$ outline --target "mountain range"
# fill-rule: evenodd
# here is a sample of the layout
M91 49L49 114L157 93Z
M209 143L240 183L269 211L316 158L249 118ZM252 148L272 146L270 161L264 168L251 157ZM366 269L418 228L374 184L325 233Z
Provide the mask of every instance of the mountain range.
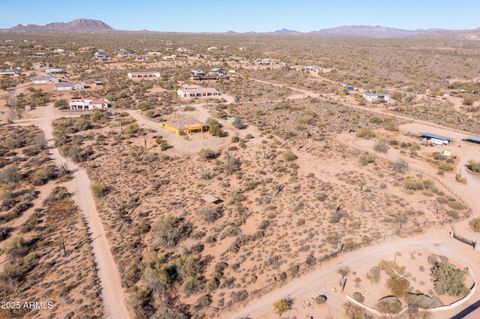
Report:
M302 32L286 29L277 30L271 33L281 35L297 35L304 34L328 36L360 37L371 38L396 38L419 37L458 37L472 39L480 39L480 28L468 30L429 29L407 30L380 26L358 25L351 25L349 26L342 26L317 30L318 31Z
M381 38L431 37L456 37L468 39L480 40L480 28L467 30L429 29L408 30L381 26L357 25L346 25L337 27L321 29L316 31L304 32L288 29L286 28L270 32L254 32L254 31L242 33L231 31L226 32L222 34L242 35L243 34L289 35L293 36L300 35L341 36L356 37ZM78 33L83 32L121 32L121 30L116 30L101 20L87 19L82 18L67 22L56 22L43 25L36 25L32 24L24 25L20 24L5 31L22 32L74 32ZM154 32L152 31L142 30L137 32Z
M13 31L22 32L96 32L113 31L114 29L102 21L101 20L85 19L76 19L69 22L57 22L51 23L44 25L39 25L31 24L25 25L19 24L9 29L9 30Z

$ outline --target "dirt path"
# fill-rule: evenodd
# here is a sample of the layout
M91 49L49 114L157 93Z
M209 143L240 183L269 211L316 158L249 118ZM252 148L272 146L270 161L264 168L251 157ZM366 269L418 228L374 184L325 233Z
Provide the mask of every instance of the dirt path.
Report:
M65 165L74 172L72 180L66 184L67 189L73 193L73 197L83 214L86 220L92 240L91 245L98 271L97 275L99 277L102 289L102 297L104 304L106 317L118 319L128 319L130 316L125 303L125 297L122 286L120 274L111 252L111 248L105 235L105 231L100 217L96 209L94 198L90 186L90 182L86 170L64 157L60 154L58 148L54 147L52 121L64 115L51 107L46 107L39 111L36 118L21 121L17 121L21 124L33 124L38 126L44 133L49 146L51 147L51 155L57 165Z
M287 296L298 300L296 302L307 302L321 292L328 293L328 309L337 314L343 314L343 304L347 301L344 295L328 289L324 284L330 278L335 275L336 270L339 265L346 264L352 269L378 258L387 252L412 250L430 252L445 255L462 264L470 266L476 275L480 272L478 261L480 255L469 247L454 240L448 235L449 227L442 227L441 229L431 230L425 234L418 237L400 239L364 248L344 255L324 265L320 268L296 279L284 286L260 297L249 303L241 309L220 314L220 318L230 318L239 319L244 317L255 318L276 318L272 310L273 303ZM348 106L377 114L388 115L412 122L401 127L401 131L416 132L433 129L440 134L448 134L454 138L459 139L468 133L428 122L352 104L345 104ZM461 198L478 213L479 202L478 193L480 182L470 175L467 185L463 185ZM465 150L459 165L465 163L467 157L479 151L468 144L461 145ZM447 313L434 314L432 318L447 318L456 313L461 309L456 309ZM315 97L320 97L320 95L306 90L288 87L304 94ZM457 231L469 232L467 222L458 223ZM457 189L458 185L455 181L446 180L440 179L451 188ZM279 86L287 87L283 85L266 81L253 79L259 82ZM415 162L414 167L422 172L426 167ZM471 300L477 300L480 295L478 290ZM467 236L475 236L470 231Z
M256 127L249 125L244 129L240 130L234 127L232 123L222 119L217 119L228 136L220 138L211 136L207 133L200 134L196 134L189 136L179 136L169 132L163 128L161 123L148 118L136 110L125 109L124 111L128 113L131 117L135 119L140 126L157 131L167 141L169 145L173 146L172 152L177 152L181 154L195 154L204 148L208 148L217 149L231 145L231 140L230 136L238 136L243 139L249 134L253 135L255 138L249 141L249 145L260 144L262 140L261 133ZM207 106L212 103L200 103L187 104L194 107L195 111L183 112L179 111L183 116L195 119L201 122L206 122L208 118L213 117L210 112ZM232 101L232 97L224 96L227 100Z
M299 92L305 97L309 96L312 97L319 97L320 95L319 93L315 93L315 92L302 89L294 87L292 87L277 83L263 80L252 78L250 79L256 82L265 84L270 85L276 87L287 88L293 91L295 91ZM299 98L297 95L295 99L297 99Z
M406 160L409 164L410 169L423 174L436 181L446 188L451 193L457 197L462 201L468 203L473 209L474 213L480 213L478 209L480 206L480 198L476 195L480 189L480 180L479 176L473 175L466 173L462 175L468 180L466 184L458 183L455 179L454 173L447 173L443 175L438 175L436 168L424 160L413 157L403 153L399 150L394 148L390 148L387 153L381 153L375 152L376 156L383 158L393 163L400 158ZM349 147L362 151L367 151L372 152L374 146L377 141L358 138L353 134L347 133L343 133L336 137L339 142ZM465 142L461 142L462 148L454 149L455 155L460 156L460 161L457 167L463 167L462 163L466 162L469 157L469 145Z
M378 262L384 255L398 251L414 251L426 253L433 253L447 256L456 262L472 268L473 273L480 273L479 254L471 248L452 239L448 234L448 227L442 227L431 231L423 235L386 242L372 246L366 247L344 255L323 265L317 270L296 279L286 285L263 296L250 303L245 307L236 311L221 313L220 318L238 319L247 317L254 319L259 318L266 319L279 317L272 312L272 304L282 298L289 297L294 299L295 310L303 314L314 314L318 312L301 305L322 293L328 296L327 307L332 314L339 315L334 317L341 318L343 313L343 305L347 300L344 294L333 290L331 286L324 283L331 282L332 277L338 277L336 272L339 266L347 265L351 269L358 269L366 264ZM445 319L458 312L459 308L454 310L432 314L432 318ZM476 291L470 302L479 299L480 292ZM324 318L315 316L314 318Z

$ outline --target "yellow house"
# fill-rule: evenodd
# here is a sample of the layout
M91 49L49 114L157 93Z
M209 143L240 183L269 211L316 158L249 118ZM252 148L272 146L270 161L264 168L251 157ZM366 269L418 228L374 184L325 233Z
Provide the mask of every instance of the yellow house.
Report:
M182 135L195 133L199 133L208 131L209 126L199 121L192 119L186 118L188 119L184 119L174 122L168 122L163 124L163 128L168 131L177 135Z

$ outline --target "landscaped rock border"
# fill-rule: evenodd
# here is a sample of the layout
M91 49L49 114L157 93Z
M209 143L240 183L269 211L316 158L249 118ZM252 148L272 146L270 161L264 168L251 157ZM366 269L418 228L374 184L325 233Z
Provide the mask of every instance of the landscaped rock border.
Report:
M469 293L464 297L450 304L449 305L426 309L420 309L418 310L424 312L433 313L453 309L467 302L476 291L477 283L476 277L470 267L467 266L467 270L468 269L473 280L473 284L471 288ZM377 316L382 317L395 318L399 316L408 311L408 306L402 309L399 313L393 314L383 313L377 310L367 306L357 301L352 297L346 294L346 299L350 302L360 307Z

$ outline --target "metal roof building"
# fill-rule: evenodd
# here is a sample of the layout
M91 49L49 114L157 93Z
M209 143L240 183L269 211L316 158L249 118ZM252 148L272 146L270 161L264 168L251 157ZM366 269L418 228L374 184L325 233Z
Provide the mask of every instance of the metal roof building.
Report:
M420 133L419 136L419 138L423 139L427 139L427 140L431 139L435 139L448 142L452 142L453 140L453 138L447 137L440 135L432 133Z
M480 144L480 136L476 136L472 135L473 136L468 136L463 139L463 141L465 141L473 143Z

